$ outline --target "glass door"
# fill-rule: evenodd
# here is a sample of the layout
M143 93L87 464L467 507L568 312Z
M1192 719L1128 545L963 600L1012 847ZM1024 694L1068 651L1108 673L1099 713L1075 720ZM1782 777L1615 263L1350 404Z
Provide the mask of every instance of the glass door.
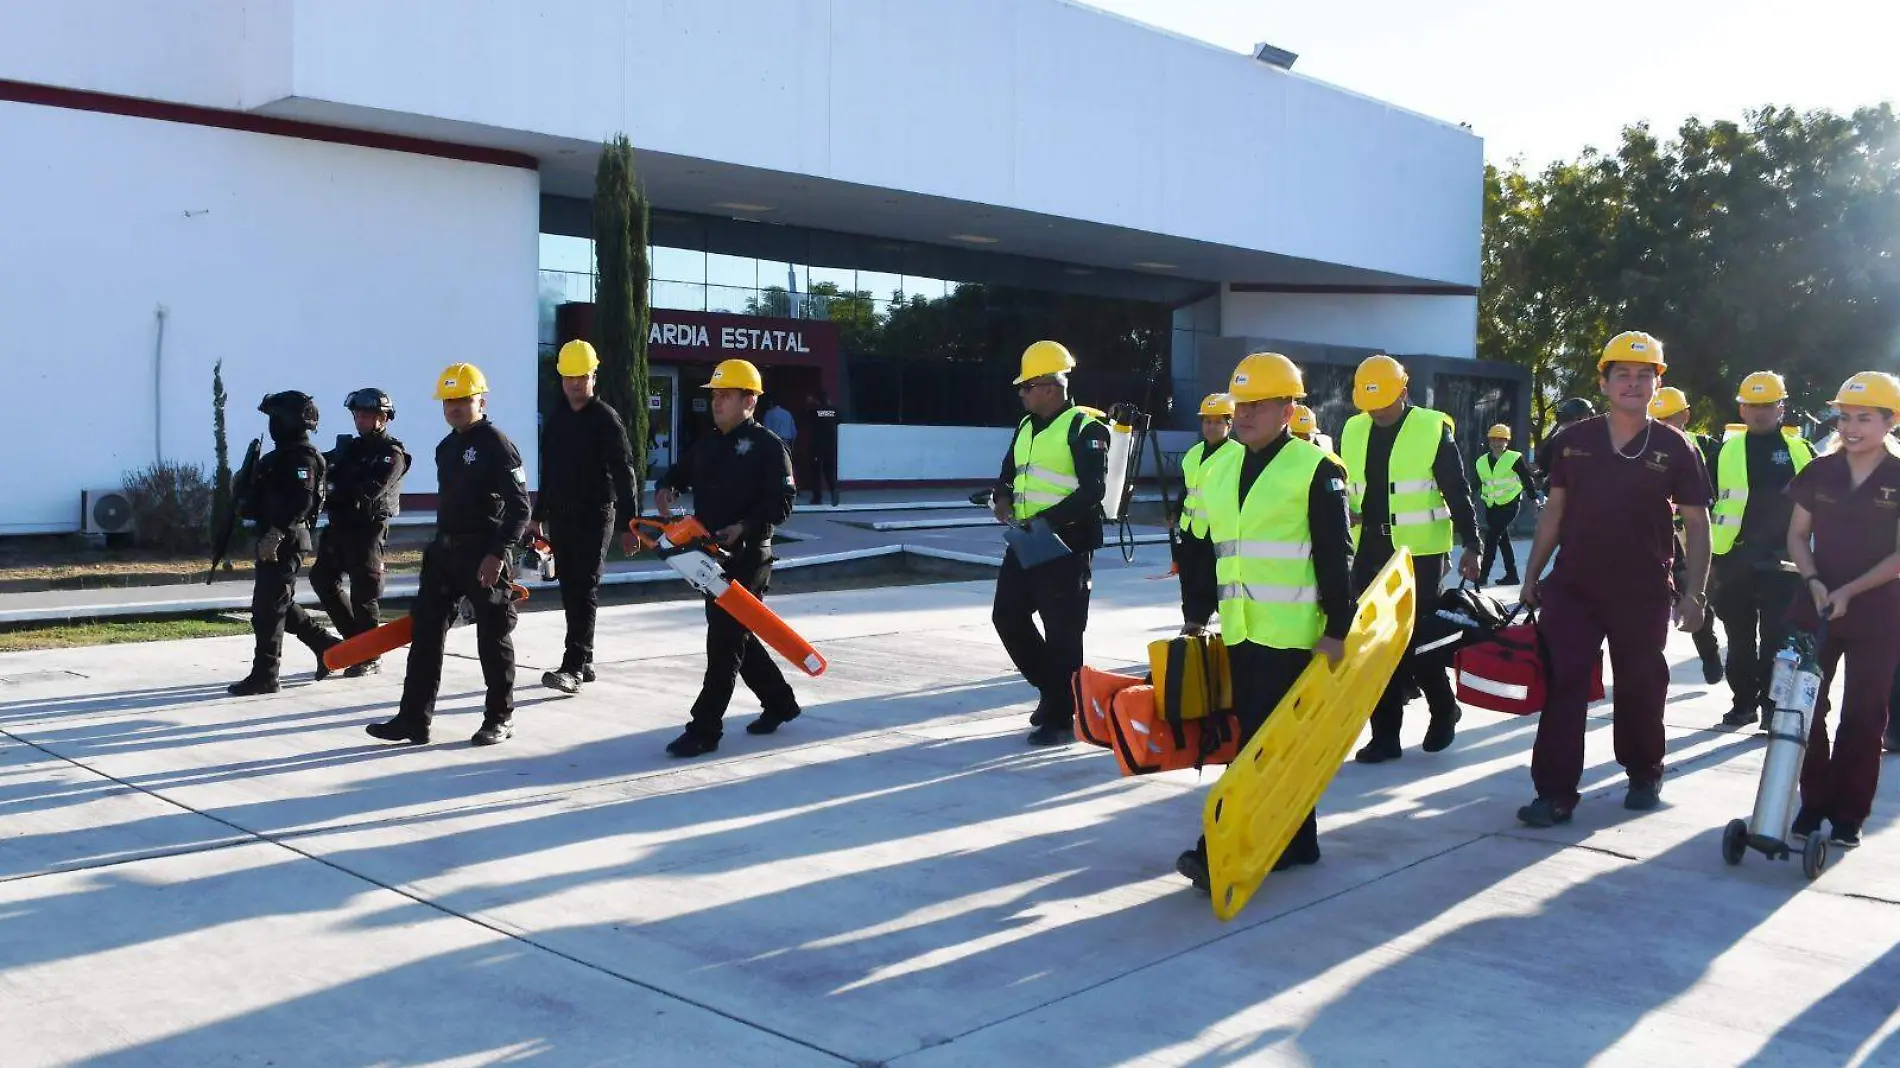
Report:
M676 459L675 447L678 440L677 409L678 369L674 367L657 366L649 368L647 465L649 481L671 467Z

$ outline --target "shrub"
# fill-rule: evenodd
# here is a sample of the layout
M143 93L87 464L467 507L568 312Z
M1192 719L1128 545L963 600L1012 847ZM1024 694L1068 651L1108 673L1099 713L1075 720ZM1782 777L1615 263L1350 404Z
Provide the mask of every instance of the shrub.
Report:
M208 532L214 489L200 465L162 461L146 468L131 472L124 477L123 491L132 505L139 545L173 552L203 552L209 545Z

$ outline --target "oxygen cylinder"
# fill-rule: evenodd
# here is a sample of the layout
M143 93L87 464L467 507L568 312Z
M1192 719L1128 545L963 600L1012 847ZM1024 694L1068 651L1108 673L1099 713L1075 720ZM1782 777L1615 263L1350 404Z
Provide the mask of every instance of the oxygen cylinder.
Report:
M1813 714L1819 698L1823 678L1814 651L1819 642L1804 648L1801 634L1791 634L1786 645L1775 657L1770 696L1774 706L1769 724L1769 740L1750 824L1750 835L1786 843L1796 805L1797 791Z
M1103 516L1110 521L1118 521L1121 517L1134 441L1134 424L1139 412L1130 405L1118 404L1110 409L1108 420L1110 438L1108 450L1104 498L1102 504Z

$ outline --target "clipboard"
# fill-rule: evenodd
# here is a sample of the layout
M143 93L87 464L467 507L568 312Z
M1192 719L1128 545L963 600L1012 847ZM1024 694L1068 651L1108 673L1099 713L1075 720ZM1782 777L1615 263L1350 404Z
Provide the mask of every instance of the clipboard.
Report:
M1022 568L1031 569L1071 553L1070 547L1060 539L1046 522L1032 520L1026 528L1008 524L1004 530L1004 540Z

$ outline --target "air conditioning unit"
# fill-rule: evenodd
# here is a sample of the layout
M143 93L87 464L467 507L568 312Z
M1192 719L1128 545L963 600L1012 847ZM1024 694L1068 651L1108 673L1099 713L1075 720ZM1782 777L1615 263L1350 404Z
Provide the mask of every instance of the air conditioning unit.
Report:
M120 488L82 490L82 532L88 534L114 534L131 532L135 523L130 500Z

